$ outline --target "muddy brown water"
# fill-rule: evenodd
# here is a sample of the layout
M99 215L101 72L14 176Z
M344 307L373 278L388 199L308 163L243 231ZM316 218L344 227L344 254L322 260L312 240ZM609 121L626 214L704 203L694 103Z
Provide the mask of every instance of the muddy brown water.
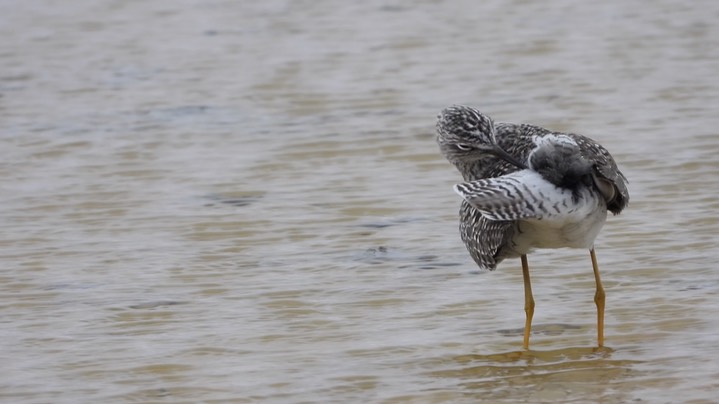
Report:
M719 385L719 260L718 245L719 103L719 6L716 2L610 1L587 5L566 1L357 2L235 1L152 1L0 2L0 297L0 401L18 403L141 402L649 402L716 402ZM540 251L530 256L536 307L531 351L522 351L523 295L519 261L505 261L495 273L478 273L459 240L456 219L459 201L450 188L460 177L438 153L432 134L437 112L454 102L474 105L501 121L527 122L593 136L611 151L630 181L631 204L622 215L610 218L596 245L607 293L606 348L596 349L594 286L588 253L580 250Z

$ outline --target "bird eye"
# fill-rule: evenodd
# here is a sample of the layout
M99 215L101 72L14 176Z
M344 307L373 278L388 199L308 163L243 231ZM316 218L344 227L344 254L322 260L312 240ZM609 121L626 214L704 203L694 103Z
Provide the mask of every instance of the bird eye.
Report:
M456 144L456 146L459 150L464 151L468 151L473 149L473 147L469 145L465 144Z

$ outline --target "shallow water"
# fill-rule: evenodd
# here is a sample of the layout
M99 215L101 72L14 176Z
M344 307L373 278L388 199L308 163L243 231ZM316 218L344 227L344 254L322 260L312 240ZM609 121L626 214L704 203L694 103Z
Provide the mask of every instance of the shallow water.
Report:
M0 296L0 401L17 403L138 402L648 402L714 402L719 385L719 298L717 192L719 168L718 68L719 6L713 2L611 1L584 7L569 1L408 2L346 4L273 0L262 2L199 1L117 2L0 2L0 152ZM458 198L450 188L460 177L439 154L433 138L435 114L451 103L473 104L500 121L528 122L593 136L611 151L630 181L631 205L621 216L610 218L596 245L607 293L606 348L596 349L594 285L588 253L580 250L540 251L530 256L536 307L531 351L522 351L523 295L519 261L505 261L495 273L477 273L457 235Z

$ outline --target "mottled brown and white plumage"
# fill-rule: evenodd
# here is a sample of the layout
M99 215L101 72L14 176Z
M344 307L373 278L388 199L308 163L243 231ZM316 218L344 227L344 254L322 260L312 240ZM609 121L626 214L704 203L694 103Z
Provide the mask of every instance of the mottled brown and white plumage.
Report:
M465 182L456 186L454 190L464 198L460 210L460 235L472 258L481 269L493 270L505 258L521 257L525 284L525 308L527 312L524 345L527 349L534 306L526 254L537 248L554 248L569 247L590 249L597 286L596 298L598 313L599 346L603 344L604 291L600 279L594 251L594 240L604 224L608 210L617 215L626 207L629 200L626 179L607 150L595 141L583 135L555 132L534 125L501 123L495 125L492 119L473 108L462 106L453 106L442 111L437 122L437 139L441 152L461 173Z

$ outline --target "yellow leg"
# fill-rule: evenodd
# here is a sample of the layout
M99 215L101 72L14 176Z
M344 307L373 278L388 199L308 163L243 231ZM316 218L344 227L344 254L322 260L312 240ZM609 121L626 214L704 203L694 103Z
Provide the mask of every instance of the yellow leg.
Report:
M524 349L529 349L529 338L531 330L531 326L535 304L533 297L530 280L528 263L526 255L521 255L521 259L523 275L525 296L525 310L526 316L523 345Z
M594 248L591 248L590 254L594 272L596 284L596 292L594 298L597 308L598 339L598 346L602 347L604 343L604 322L605 300L605 292L600 278L598 265Z

